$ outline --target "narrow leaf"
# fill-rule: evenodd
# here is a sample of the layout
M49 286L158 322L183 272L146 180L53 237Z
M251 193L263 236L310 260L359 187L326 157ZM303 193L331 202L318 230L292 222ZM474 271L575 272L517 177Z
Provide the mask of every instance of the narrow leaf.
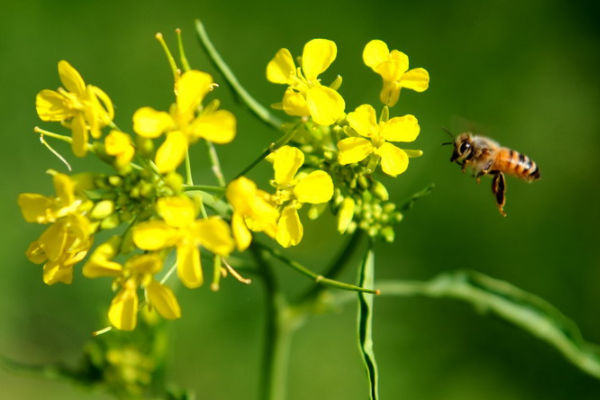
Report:
M373 308L373 295L362 292L358 294L359 305L358 310L358 331L359 347L366 369L369 385L369 400L375 400L379 399L378 390L378 373L377 366L373 349L372 326ZM359 272L359 279L358 286L372 289L374 284L374 252L371 244L361 265Z
M399 210L402 212L406 211L410 209L414 206L415 201L421 198L422 197L429 195L433 190L435 186L436 185L432 183L418 192L412 195L410 198L400 205Z

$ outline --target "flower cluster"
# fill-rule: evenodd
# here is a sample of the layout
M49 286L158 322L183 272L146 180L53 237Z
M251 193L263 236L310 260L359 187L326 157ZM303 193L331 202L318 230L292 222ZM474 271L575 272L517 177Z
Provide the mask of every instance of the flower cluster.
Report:
M235 115L221 108L218 100L206 101L217 85L208 73L189 68L182 53L183 70L174 68L174 100L168 112L142 106L130 118L132 136L117 127L112 101L100 88L85 84L80 74L66 61L59 61L59 75L64 88L40 91L36 100L36 108L41 121L58 122L72 132L69 137L36 128L41 135L69 142L76 157L92 153L113 167L110 173L85 172L70 176L50 170L56 193L53 197L29 193L20 195L18 202L26 222L50 225L25 253L32 262L43 265L43 279L46 284L72 283L75 266L90 254L81 272L87 278L110 278L115 294L107 312L111 327L127 331L136 328L138 311L147 307L167 319L180 319L183 310L167 280L175 270L180 281L186 288L198 288L205 282L201 259L212 257L214 266L213 283L228 271L237 276L228 261L232 253L247 250L257 233L262 232L284 248L298 245L304 237L301 208L307 204L309 218L316 218L328 207L337 217L340 234L363 228L370 236L393 240L393 224L403 218L389 198L386 187L376 176L377 165L388 177L395 177L407 171L410 158L420 156L422 151L397 147L396 143L413 142L421 131L413 114L389 118L389 108L397 102L401 87L421 91L427 89L429 78L424 69L408 70L408 57L376 40L366 45L363 62L384 79L381 100L384 104L379 119L373 105L365 104L346 114L346 104L339 90L342 80L339 76L328 86L323 85L319 77L328 70L338 54L335 42L317 38L306 43L297 67L288 49L280 49L266 67L268 81L287 86L281 102L273 105L290 116L300 118L282 126L283 136L260 157L272 163L274 174L269 190L264 190L248 177L242 175L228 182L222 179L219 186L193 185L188 148L198 141L205 142L214 158L217 154L213 144L226 144L234 140L238 130ZM112 231L112 236L92 249L95 235L102 231ZM213 169L221 174L217 160L212 159ZM186 160L185 175L178 172ZM174 60L163 41L172 65Z

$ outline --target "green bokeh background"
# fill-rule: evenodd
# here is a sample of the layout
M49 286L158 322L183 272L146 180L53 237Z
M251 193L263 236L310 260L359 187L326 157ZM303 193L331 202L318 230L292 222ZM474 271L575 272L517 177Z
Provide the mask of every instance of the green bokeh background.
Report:
M263 105L280 101L283 89L264 80L265 65L281 46L298 55L306 41L320 36L337 42L338 58L323 78L328 83L338 73L345 77L341 90L349 110L363 103L378 104L379 78L361 63L362 47L376 37L408 54L413 67L425 67L431 74L431 88L423 94L404 91L392 115L416 114L423 129L417 143L426 155L412 162L407 174L386 182L393 198L400 201L432 182L436 190L418 203L396 230L396 243L377 247L377 278L426 279L446 270L470 268L510 282L550 301L579 324L586 339L600 343L600 189L598 174L600 167L600 39L598 3L575 1L355 1L341 2L306 0L302 2L264 1L18 1L0 0L0 106L2 122L0 165L2 189L0 213L0 353L27 363L76 362L91 332L101 327L100 318L111 298L108 281L84 279L77 273L73 285L44 286L40 267L29 263L22 253L43 229L23 221L15 201L20 192L52 193L50 178L43 173L50 167L64 172L64 166L40 144L32 127L61 128L38 121L33 103L38 90L60 86L55 65L63 58L74 64L88 82L103 88L117 105L117 123L129 131L132 112L145 105L165 110L172 99L172 78L163 54L153 35L160 30L173 45L175 28L183 28L191 65L214 74L193 35L193 18L202 18L217 48L245 86ZM380 298L376 298L375 347L381 374L380 390L383 399L453 400L599 399L600 383L564 361L556 351L498 320L479 316L472 308L457 302L423 299ZM179 292L185 317L174 323L170 377L183 387L195 389L199 399L254 399L257 387L263 315L261 285L244 286L228 278L216 295L205 288ZM356 343L354 306L334 314L315 318L294 337L289 377L289 399L366 399L366 382ZM497 213L487 179L480 185L448 162L451 148L439 146L448 139L439 127L447 126L457 132L472 126L533 158L540 165L542 180L531 185L509 178L506 219ZM233 144L218 148L226 176L231 177L253 159L275 136L238 105L223 84L217 95L239 118L238 138ZM0 372L0 397L8 399L107 399L106 394L86 392L69 384ZM318 272L342 244L329 218L306 224L306 240L288 253ZM310 283L304 277L282 269L285 287L292 292ZM77 172L101 164L68 156ZM195 162L196 177L210 179L205 160ZM269 167L261 167L251 176L266 183ZM354 272L341 278L353 281ZM56 145L66 155L69 148Z

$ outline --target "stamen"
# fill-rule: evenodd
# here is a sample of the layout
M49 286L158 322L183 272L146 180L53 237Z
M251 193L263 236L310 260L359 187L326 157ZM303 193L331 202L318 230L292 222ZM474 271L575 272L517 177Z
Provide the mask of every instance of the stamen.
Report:
M158 33L154 36L159 42L163 48L167 57L169 63L173 73L174 77L174 82L177 82L179 80L180 72L176 64L175 60L166 43L164 40L162 33Z
M44 145L60 160L66 165L69 171L73 171L70 165L65 158L61 155L48 144L44 139L44 135L42 132L40 135L40 142Z
M222 262L225 266L229 272L234 277L240 282L245 284L249 284L251 283L251 279L242 277L234 268L230 266L224 258Z
M108 332L112 330L113 329L112 326L109 326L107 327L97 331L93 332L92 333L93 336L96 337L103 334Z

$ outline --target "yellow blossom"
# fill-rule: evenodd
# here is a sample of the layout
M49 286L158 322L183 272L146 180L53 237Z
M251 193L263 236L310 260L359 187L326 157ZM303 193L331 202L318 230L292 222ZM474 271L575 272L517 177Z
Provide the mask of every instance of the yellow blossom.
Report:
M202 138L211 142L219 144L225 144L230 142L234 139L236 132L236 120L233 114L226 110L219 110L212 107L205 109L196 116L197 111L206 95L214 85L211 75L197 70L191 70L184 73L178 81L176 91L177 95L176 102L171 108L170 113L155 110L149 107L144 107L137 110L133 116L134 130L138 135L147 138L157 138L166 133L165 141L156 152L155 162L159 171L163 173L172 171L179 166L184 159L189 145Z
M345 165L362 161L370 155L374 154L380 157L383 172L394 177L404 172L408 167L408 157L417 157L423 154L418 150L403 150L388 142L413 142L419 134L420 130L417 119L412 115L392 118L387 121L377 122L375 111L371 105L361 105L355 111L348 114L347 119L350 126L359 136L351 137L341 140L337 145L339 150L338 159L340 164Z
M276 194L272 196L273 201L278 205L283 207L278 223L276 239L281 246L288 247L297 245L303 237L303 227L297 211L304 203L319 204L328 202L333 195L333 182L331 178L325 171L319 170L313 171L308 174L298 174L298 170L304 164L304 154L299 149L289 146L283 146L274 153L272 158L275 175L274 182L277 188Z
M397 102L399 97L401 88L406 88L421 92L425 91L429 85L429 74L424 68L418 68L409 70L409 60L407 55L397 50L389 51L387 44L380 40L371 40L365 47L363 54L363 62L383 78L383 86L380 96L380 100L386 105L390 107L394 106Z
M118 169L123 169L130 163L135 153L135 149L132 143L130 136L117 130L112 130L105 139L105 150L108 155L115 157L115 167Z
M71 178L67 175L50 170L49 173L53 175L53 182L56 194L56 197L48 197L40 194L26 193L20 194L18 198L18 203L21 209L23 216L27 222L45 224L54 222L60 218L73 213L77 212L84 202L84 200L75 195L75 185Z
M273 238L275 238L279 214L277 210L269 201L269 195L265 192L257 188L255 183L246 177L241 177L229 183L226 192L226 196L234 211L232 218L232 230L238 251L243 251L250 245L252 238L250 230L257 232L263 231Z
M279 50L273 59L268 63L266 72L267 78L271 83L284 84L289 86L284 95L282 106L284 111L289 115L302 117L309 116L319 125L331 125L343 115L345 107L344 99L337 91L332 88L321 85L318 76L326 70L336 58L337 48L334 42L326 39L313 39L304 46L301 62L301 67L297 68L289 50L284 48Z
M181 310L178 302L172 290L167 286L159 282L154 278L155 274L161 271L163 264L163 260L161 256L155 253L150 253L134 256L127 260L124 265L112 260L118 254L121 241L120 237L116 236L101 245L92 253L89 261L83 267L83 275L89 278L106 276L115 278L115 282L120 286L120 290L111 302L108 313L109 320L116 329L129 331L135 328L137 321L137 315L139 308L138 287L145 288L147 303L155 308L162 317L168 319L177 319L181 317Z
M235 246L229 226L221 219L217 217L211 217L204 219L196 220L197 210L192 200L187 197L166 197L158 199L157 210L163 220L158 220L143 222L136 225L133 231L133 240L136 246L144 250L157 250L172 247L177 247L177 269L179 278L186 287L193 288L201 286L203 282L203 277L201 266L199 247L201 245L216 255L227 256Z
M86 155L89 134L96 139L101 136L101 128L110 124L114 116L114 109L110 99L100 88L90 85L86 85L80 74L66 61L62 60L58 64L59 75L64 88L60 88L56 91L50 90L43 90L36 96L36 109L39 116L43 121L53 121L60 122L72 130L72 149L76 156L81 157Z
M30 261L37 264L44 263L43 274L43 279L46 284L51 285L58 282L70 284L72 282L73 270L73 266L84 258L92 244L93 240L90 235L92 230L90 222L86 217L79 214L70 214L48 227L38 240L32 243L27 250L26 254Z

